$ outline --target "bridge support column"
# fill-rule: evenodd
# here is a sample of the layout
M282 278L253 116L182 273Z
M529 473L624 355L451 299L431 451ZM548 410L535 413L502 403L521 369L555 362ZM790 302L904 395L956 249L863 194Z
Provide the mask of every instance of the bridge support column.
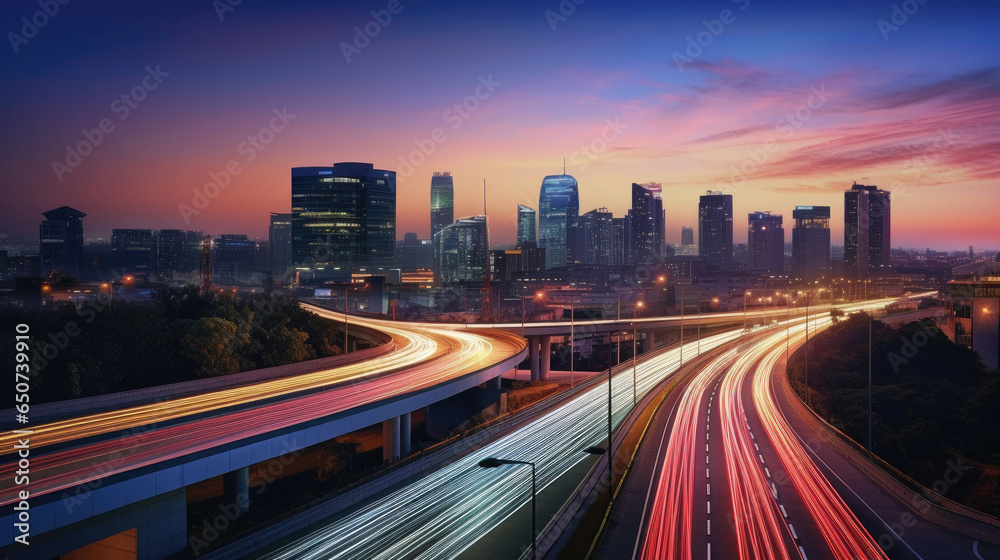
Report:
M548 380L549 378L551 357L551 336L543 336L541 339L540 361L539 378L541 380Z
M411 413L407 412L399 417L400 419L400 425L401 439L400 437L401 452L403 456L408 455L411 449L411 435L412 431L411 418Z
M243 467L227 473L223 474L223 489L224 499L229 508L236 507L240 516L248 511L250 501L249 496L249 467Z
M537 381L540 375L539 368L539 337L528 337L530 372L530 381Z
M396 416L388 420L383 421L383 460L388 461L400 458L400 417Z
M489 389L498 391L502 389L502 376L498 376L490 379L486 382L486 388Z

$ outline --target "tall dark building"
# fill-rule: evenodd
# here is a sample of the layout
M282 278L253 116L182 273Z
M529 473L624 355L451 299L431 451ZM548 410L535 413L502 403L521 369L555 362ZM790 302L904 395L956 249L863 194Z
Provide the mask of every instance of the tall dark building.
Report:
M612 260L611 264L615 266L624 266L632 263L632 243L631 218L627 215L621 218L612 218Z
M189 271L193 269L193 260L188 244L188 236L186 231L177 229L165 229L160 231L154 236L155 242L155 263L154 268L159 275L167 275L172 272L181 271Z
M759 211L748 214L748 236L749 266L750 270L769 271L782 271L784 266L784 238L783 219L782 215Z
M613 240L614 230L612 213L606 208L599 208L586 213L580 216L578 230L582 240L582 264L607 265L613 265Z
M681 244L687 246L694 244L694 231L692 227L688 226L683 226L681 232Z
M431 179L431 196L430 200L431 222L431 239L439 231L454 222L454 194L453 179L450 172L434 172Z
M640 184L632 183L632 206L630 212L632 232L632 252L635 263L646 263L657 262L662 259L664 246L665 228L665 217L662 199L662 185L657 183Z
M879 189L875 186L867 186L854 183L850 190L845 191L845 225L844 256L847 273L853 276L864 276L881 269L887 269L891 264L891 237L890 232L891 218L890 193Z
M46 219L41 222L40 229L40 260L41 274L46 276L52 271L58 271L80 279L81 265L81 260L83 253L83 233L82 220L87 214L67 206L63 206L43 213Z
M371 163L338 163L331 167L310 167L292 168L292 260L296 269L318 278L334 276L333 269L337 267L350 268L391 266L394 259L396 223L396 172L376 169Z
M517 245L520 246L526 243L537 243L536 221L537 217L537 212L532 208L518 203L517 218Z
M404 239L397 242L396 249L395 266L399 268L404 272L415 272L421 270L431 270L434 266L434 251L432 240L428 239L419 239L416 233L409 232L404 234Z
M795 223L793 231L793 271L798 278L809 281L815 280L827 276L830 272L830 206L796 206L793 212Z
M447 283L454 282L480 282L483 278L483 271L488 262L489 254L489 237L487 216L481 215L460 219L449 225L436 234L433 241L436 245L435 252L439 261L439 271L434 271L439 281Z
M256 269L257 243L249 238L244 234L223 234L213 240L212 247L212 268L214 281L221 284L248 283Z
M732 195L716 191L708 191L706 195L701 195L699 205L699 256L707 261L708 265L715 268L729 269L733 268L734 247L733 242L733 202Z
M121 228L112 230L111 244L112 254L115 266L125 269L131 269L155 266L155 256L156 242L152 230L147 229Z
M545 249L546 259L546 269L563 267L572 260L569 251L571 244L570 238L578 224L579 214L579 204L578 185L576 179L569 175L552 175L544 178L541 186L539 200L539 246Z
M292 256L292 213L270 213L268 256L270 274L274 280L285 278L293 265Z
M490 267L492 271L492 277L495 282L508 282L515 279L516 274L523 272L532 272L544 270L544 249L538 248L534 242L526 242L522 245L513 249L490 250Z

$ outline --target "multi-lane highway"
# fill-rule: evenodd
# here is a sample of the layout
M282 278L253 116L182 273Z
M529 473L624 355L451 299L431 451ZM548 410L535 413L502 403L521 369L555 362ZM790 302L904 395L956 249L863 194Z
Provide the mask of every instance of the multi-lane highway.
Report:
M603 537L597 558L630 558L871 559L893 558L992 558L996 552L990 547L915 518L903 505L887 497L876 485L821 442L821 435L810 431L790 410L783 373L786 353L802 343L806 332L802 320L780 325L730 351L717 353L689 374L657 421L657 428L639 451L640 464L634 468L612 515L611 530ZM920 534L899 534L900 518L921 526ZM827 314L810 321L810 334L823 329L831 322Z
M32 461L32 495L37 496L94 480L110 473L120 473L330 415L364 405L431 387L502 361L524 351L524 341L503 331L471 333L420 325L400 326L391 322L354 317L351 324L377 329L391 336L397 350L372 360L322 371L114 411L99 413L33 426L32 449L40 452ZM0 466L0 506L15 501L13 482L16 461L11 460ZM310 305L309 310L333 320L341 319L343 315ZM13 435L5 433L1 438L6 450L13 450ZM72 442L104 435L89 443L73 446ZM117 435L124 430L135 432L122 438ZM44 447L60 444L47 453Z

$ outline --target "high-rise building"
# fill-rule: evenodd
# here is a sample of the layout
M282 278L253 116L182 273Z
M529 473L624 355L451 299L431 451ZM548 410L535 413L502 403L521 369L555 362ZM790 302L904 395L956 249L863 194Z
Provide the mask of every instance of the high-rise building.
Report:
M632 206L630 211L632 231L632 251L635 263L650 263L660 261L663 256L665 231L665 217L662 199L662 185L658 183L637 184L632 183Z
M432 240L428 239L419 239L416 233L409 232L404 234L404 239L397 242L396 249L395 266L399 268L404 272L416 272L422 270L431 270L434 266L434 251Z
M515 279L515 274L523 272L532 272L544 270L544 249L538 248L534 242L526 242L522 245L513 249L490 250L490 265L493 281L498 282L508 282Z
M457 220L438 232L433 240L436 245L435 252L439 261L439 270L435 272L438 279L442 283L461 282L478 282L482 280L484 267L488 263L489 253L488 221L486 215L480 215Z
M454 192L453 179L450 172L434 172L431 179L431 197L430 201L431 221L431 239L440 230L454 222Z
M784 266L784 242L783 215L759 211L748 214L748 234L749 266L750 270L767 271L782 271Z
M580 216L577 230L582 241L582 264L613 265L613 242L614 230L612 213L606 208L602 207L586 213Z
M269 269L273 279L282 279L287 277L293 264L292 257L292 213L270 213L268 256Z
M252 275L256 270L257 243L251 240L244 234L223 234L214 239L212 243L212 269L214 281L221 284L245 283L250 281Z
M681 232L681 244L687 246L694 244L694 229L690 226L683 226Z
M539 200L539 246L545 249L546 257L546 269L566 266L568 262L572 262L569 254L570 238L578 224L579 214L579 202L577 179L569 175L552 175L544 178L541 186Z
M733 202L732 195L716 191L710 191L700 197L699 208L699 256L707 261L708 265L714 268L731 269L733 265L734 248L733 243Z
M188 245L187 232L177 229L165 229L159 231L155 236L155 269L158 274L163 275L178 271L189 271L193 269L193 259Z
M394 259L396 223L396 172L376 169L371 163L338 163L331 167L308 167L292 168L292 260L296 269L309 274L314 278L331 277L335 267L354 268L391 266Z
M156 241L151 229L120 228L112 230L111 244L112 254L115 266L125 269L155 266L155 257Z
M81 260L83 253L83 233L82 220L87 214L67 206L63 206L43 213L46 219L41 222L40 229L40 273L47 276L51 271L58 271L79 278L81 269Z
M615 266L625 266L632 262L632 246L631 217L627 215L621 218L612 218L612 260L611 264Z
M845 225L844 256L847 273L853 276L866 276L872 272L889 267L891 263L890 256L891 239L890 230L891 220L890 193L873 186L860 185L856 183L844 193L845 209Z
M793 231L793 271L798 278L809 281L815 280L827 276L830 272L830 206L796 206L793 212L795 223Z
M536 223L537 213L534 209L526 205L518 204L517 217L517 245L520 246L527 242L533 243L537 243Z

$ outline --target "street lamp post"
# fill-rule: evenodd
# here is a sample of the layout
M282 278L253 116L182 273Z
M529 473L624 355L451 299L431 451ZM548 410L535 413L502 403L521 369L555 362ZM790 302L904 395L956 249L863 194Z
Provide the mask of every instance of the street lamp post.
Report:
M870 458L872 454L872 426L873 422L872 409L872 333L873 317L870 316L868 335L868 454Z
M506 465L529 465L531 468L531 473L532 489L531 487L532 519L531 537L532 545L532 558L537 558L536 539L536 508L535 504L536 492L536 468L533 462L488 457L479 462L479 466L485 468L494 468Z
M747 301L750 294L750 290L746 290L744 294L744 329L742 330L746 331L747 327Z
M635 322L637 318L639 308L643 307L644 303L641 301L637 301L634 306L633 337L633 355L632 359L633 363L633 389L634 405L637 404L637 354L636 356L637 348L637 326Z
M570 350L571 379L571 390L574 386L574 356L575 334L575 307L570 303L571 319L571 332L569 348Z

